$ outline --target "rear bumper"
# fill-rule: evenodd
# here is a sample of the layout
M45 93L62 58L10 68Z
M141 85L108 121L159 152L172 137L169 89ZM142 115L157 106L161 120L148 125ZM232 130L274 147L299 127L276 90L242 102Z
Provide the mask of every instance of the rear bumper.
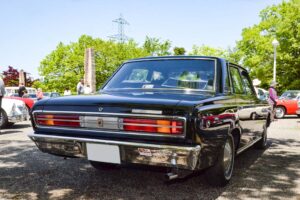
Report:
M16 123L19 122L24 121L24 116L22 115L15 115L13 116L8 116L8 122L12 123Z
M87 151L87 144L103 144L107 145L118 146L120 155L121 164L130 163L142 164L155 166L174 167L182 169L195 170L199 159L200 148L201 149L200 145L187 147L185 146L179 146L165 145L129 142L109 140L91 139L83 138L79 138L49 135L29 134L28 136L32 139L40 150L44 152L63 156L76 157L83 157L89 159Z

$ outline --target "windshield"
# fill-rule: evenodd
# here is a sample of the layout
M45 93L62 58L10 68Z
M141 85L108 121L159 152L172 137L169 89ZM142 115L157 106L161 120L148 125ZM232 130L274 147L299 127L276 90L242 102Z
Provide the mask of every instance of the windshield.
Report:
M191 89L209 91L214 91L215 64L215 60L203 59L181 59L179 60L164 60L142 61L127 63L125 63L104 88L104 90L127 89Z
M284 92L280 97L280 99L297 99L298 96L300 96L300 91L287 91L289 92Z

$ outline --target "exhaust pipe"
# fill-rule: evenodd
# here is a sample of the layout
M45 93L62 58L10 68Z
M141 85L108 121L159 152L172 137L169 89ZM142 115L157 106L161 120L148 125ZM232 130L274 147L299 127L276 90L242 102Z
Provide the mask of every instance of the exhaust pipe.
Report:
M167 173L165 176L166 180L168 181L176 179L179 177L177 173L169 172L171 173Z

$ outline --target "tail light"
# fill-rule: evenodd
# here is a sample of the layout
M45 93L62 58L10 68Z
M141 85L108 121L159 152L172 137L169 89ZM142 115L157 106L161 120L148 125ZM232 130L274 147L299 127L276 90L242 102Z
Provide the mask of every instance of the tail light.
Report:
M164 119L152 119L134 118L106 117L100 116L83 116L72 114L53 114L35 113L35 121L38 126L58 127L87 128L91 129L112 130L133 132L137 132L137 135L139 132L148 133L169 135L179 135L183 134L184 130L184 124L182 120Z
M123 121L123 130L127 131L144 132L152 133L171 134L177 135L183 133L183 123L182 121L172 120L162 120L148 119L128 118L124 118Z
M36 122L38 125L51 126L55 126L72 127L80 127L80 120L79 115L65 115L47 114L36 114L35 117Z

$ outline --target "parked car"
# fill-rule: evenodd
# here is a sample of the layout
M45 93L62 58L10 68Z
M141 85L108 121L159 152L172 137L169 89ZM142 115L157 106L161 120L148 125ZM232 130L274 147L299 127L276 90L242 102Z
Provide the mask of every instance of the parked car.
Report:
M259 148L265 148L267 143L267 129L270 124L270 118L269 105L257 98L247 71L243 68L220 58L212 57L176 56L174 57L162 57L144 58L127 61L121 66L103 86L99 95L87 96L69 96L38 101L32 109L31 116L34 132L28 135L41 151L52 154L67 157L83 157L89 160L92 166L99 169L123 165L144 165L165 167L168 172L166 176L169 180L182 177L204 168L208 183L215 185L225 185L231 179L234 166L235 155L239 154L254 144ZM267 112L260 117L239 117L245 108L256 111Z
M32 98L27 98L15 96L8 96L10 97L5 97L3 98L10 99L15 99L20 100L24 102L28 110L30 110L33 106L35 102Z
M49 98L60 97L61 96L60 93L56 92L44 92L43 94L44 98Z
M298 100L297 105L297 109L296 113L299 118L300 116L300 100Z
M297 109L297 103L300 99L300 90L288 90L281 95L277 101L277 106L276 104L275 112L276 118L282 118L286 115L295 115L297 114L299 118L300 116L296 113Z
M268 91L267 91L262 88L256 88L257 97L261 100L267 100L269 96L269 95Z
M23 121L28 119L29 115L28 109L27 108L24 102L19 100L3 98L2 101L2 109L0 109L0 127L1 129L14 124L14 123Z
M5 87L6 93L5 95L8 96L15 96L13 95L18 94L19 87ZM29 95L30 94L36 94L37 90L35 88L27 87L26 88L26 89Z

